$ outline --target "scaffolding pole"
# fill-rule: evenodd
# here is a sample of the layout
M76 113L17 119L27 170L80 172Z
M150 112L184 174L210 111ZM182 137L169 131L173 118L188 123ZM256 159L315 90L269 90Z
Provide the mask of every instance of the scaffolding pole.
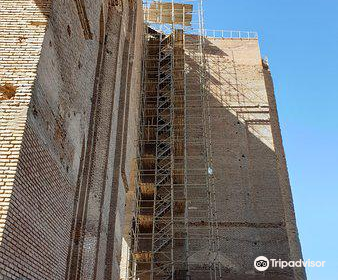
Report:
M205 37L203 7L202 0L170 1L159 0L144 2L145 18L144 52L143 67L143 83L140 104L140 118L138 148L138 169L136 181L137 188L135 196L136 203L133 227L131 231L132 241L129 279L195 279L197 275L208 275L205 279L221 279L221 270L219 258L219 239L213 169L211 142L210 108L206 75L206 60L204 54ZM201 250L205 253L201 259Z

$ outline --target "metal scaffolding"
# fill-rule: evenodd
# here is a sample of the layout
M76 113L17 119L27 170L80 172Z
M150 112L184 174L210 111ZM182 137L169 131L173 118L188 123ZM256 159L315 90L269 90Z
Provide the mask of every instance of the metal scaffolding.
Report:
M140 104L140 126L138 145L139 150L136 198L136 208L132 232L132 251L130 263L130 279L221 279L221 267L219 257L219 240L211 145L210 111L204 51L205 37L202 0L173 1L167 2L161 0L144 2L145 18L145 32L143 70L143 87Z

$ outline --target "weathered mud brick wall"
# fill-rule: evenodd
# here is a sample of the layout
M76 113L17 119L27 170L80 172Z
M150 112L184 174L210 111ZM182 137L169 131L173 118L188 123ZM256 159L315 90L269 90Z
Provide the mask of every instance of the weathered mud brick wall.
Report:
M22 204L18 205L15 195L15 177L20 168L18 168L19 154L22 143L23 136L27 117L27 112L31 97L33 83L36 76L37 66L39 60L51 5L50 1L5 1L0 2L0 60L1 64L0 71L0 245L0 275L14 276L27 275L24 271L30 270L24 267L25 263L20 263L21 256L33 258L31 246L31 241L35 239L35 232L31 230L36 214L27 212L26 221L32 219L30 223L22 221L22 233L14 239L10 237L9 232L14 232L16 228L20 227L19 218ZM34 192L29 196L23 191L20 195L25 201L29 201ZM32 165L30 173L40 167ZM16 247L20 247L15 253L11 253ZM21 266L22 274L20 274L18 265ZM37 259L35 266L39 266ZM33 144L35 139L30 138ZM54 169L48 171L52 173Z
M49 1L43 0L9 1L5 0L0 3L0 226L0 278L11 279L94 279L118 279L125 194L128 185L134 149L130 147L132 139L128 139L126 129L130 134L136 129L135 122L128 121L136 118L138 112L133 107L139 93L140 53L136 52L134 56L123 55L136 48L133 42L142 42L140 33L133 32L141 24L142 10L139 1L99 1L77 0L64 2L60 0ZM135 82L129 87L125 87L133 78Z
M297 260L301 259L301 253L293 208L292 198L279 126L271 76L268 65L262 62L257 39L219 39L207 38L205 50L207 75L206 76L206 92L210 107L210 125L213 179L215 187L217 229L220 240L217 249L224 279L305 279L304 269L270 269L264 273L258 273L253 266L254 259L259 256L265 256L270 259ZM207 266L209 261L207 235L205 239L201 238L201 243L192 243L190 248L194 253L189 257L189 262ZM202 192L191 192L191 205L203 211L203 205L193 204L193 199L204 196ZM193 273L193 279L204 279L209 276L200 272ZM188 136L203 132L188 127ZM191 49L187 62L193 67L193 49ZM200 108L189 113L196 118L202 113ZM196 169L202 163L192 162ZM198 232L192 226L189 233ZM188 152L197 151L191 148ZM194 221L192 214L189 219Z
M246 275L254 276L257 272L253 271L252 263L257 256L287 260L299 260L301 256L291 197L290 187L287 176L285 160L281 162L282 158L282 147L273 92L266 86L264 72L268 65L263 65L257 40L221 39L209 39L206 51L207 58L209 90L211 111L211 133L215 184L216 188L217 218L221 240L220 245L221 261L229 270L231 275L245 279ZM305 279L301 271L296 272L292 269L270 269L263 275L256 275L257 279ZM297 278L296 274L302 275Z

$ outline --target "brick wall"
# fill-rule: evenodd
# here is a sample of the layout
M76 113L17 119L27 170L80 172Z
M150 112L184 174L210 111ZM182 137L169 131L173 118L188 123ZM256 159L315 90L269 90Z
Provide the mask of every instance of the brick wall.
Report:
M0 140L2 161L0 165L1 174L4 179L0 184L1 190L2 214L0 227L3 234L0 249L0 275L10 278L23 277L29 279L63 279L67 263L68 245L72 220L73 199L79 159L81 154L81 143L86 132L87 121L86 112L78 112L90 107L91 90L86 90L93 85L95 67L90 58L86 61L81 61L81 52L90 46L95 53L97 41L85 42L75 3L71 2L69 7L63 7L61 1L54 1L53 8L50 1L1 1L1 67L1 84L2 88L12 86L17 87L14 96L2 95L0 117L2 131ZM81 84L85 89L81 92L83 104L72 102L76 96L68 94L75 88L80 89ZM101 10L99 4L97 9L91 12L91 16ZM94 56L87 49L87 57ZM58 9L63 13L53 13ZM92 27L98 26L99 20ZM69 49L73 45L73 50Z
M52 4L48 1L5 1L0 3L0 87L0 277L34 279L58 279L71 278L92 279L97 271L96 279L106 279L107 275L117 275L118 269L124 210L125 189L120 172L113 176L113 170L121 170L122 137L116 138L117 133L123 135L125 116L125 101L119 109L120 100L128 96L134 100L139 91L137 83L128 94L121 92L120 80L123 67L130 62L121 60L129 21L129 4L135 1L124 1L123 6L109 6L110 1L96 1L80 0L67 2L56 0ZM98 241L97 246L89 247L92 237ZM130 118L135 118L136 111L132 111ZM135 40L135 33L129 40ZM118 219L114 216L118 209ZM113 154L118 155L115 162ZM103 157L103 150L108 153ZM107 264L111 267L107 272ZM73 269L74 274L68 274Z
M135 204L135 190L136 164L135 160L137 147L135 141L138 137L139 113L139 99L141 79L142 63L141 58L143 54L143 31L144 33L143 16L142 3L138 2L135 8L136 16L133 28L132 29L132 36L139 39L130 41L130 61L128 79L128 83L129 89L126 90L130 92L127 102L128 104L126 112L125 119L128 124L124 129L123 144L122 173L125 186L127 191L126 196L126 200L124 220L123 235L121 262L120 264L121 268L120 279L128 279L129 254L129 249L131 245L130 235L129 235L133 217Z
M0 2L0 57L1 61L0 74L0 244L2 239L4 224L6 220L17 165L19 156L19 152L26 119L26 115L31 96L31 92L36 73L46 27L47 23L47 17L50 10L50 1L13 1L5 0Z
M22 142L20 158L13 188L13 192L10 198L10 205L7 218L6 226L4 230L2 243L0 249L0 275L6 275L10 278L23 277L27 279L63 279L66 266L68 243L70 231L72 208L72 185L46 149L31 125L27 124Z
M215 190L215 204L217 225L214 229L220 237L216 249L219 253L217 260L221 264L224 279L305 279L304 270L271 268L263 274L255 271L253 267L254 258L265 255L268 259L297 260L302 258L293 209L292 198L285 161L270 73L263 66L257 40L225 39L215 39L207 38L205 51L207 70L207 91L210 107L210 139L212 158L212 180ZM192 253L188 260L193 263L190 267L193 279L206 279L208 275L193 270L207 265L210 260L208 243L191 240L188 246ZM203 199L203 193L191 189L190 207L196 210L189 210L189 216L192 221L196 215L200 215L203 223L207 226L208 216L203 217L203 210L208 209L201 203L193 201L197 198ZM195 126L188 124L188 137L199 135L203 137L202 131L197 130ZM196 119L199 113L197 100L190 104L198 108L187 110ZM188 154L201 154L197 146L188 147ZM190 51L187 61L195 70L193 58L194 49ZM190 235L200 233L201 229L192 227L189 229ZM190 165L199 168L203 164L192 160ZM188 179L192 182L200 178L196 175ZM206 233L201 239L210 239ZM187 76L194 76L193 71Z

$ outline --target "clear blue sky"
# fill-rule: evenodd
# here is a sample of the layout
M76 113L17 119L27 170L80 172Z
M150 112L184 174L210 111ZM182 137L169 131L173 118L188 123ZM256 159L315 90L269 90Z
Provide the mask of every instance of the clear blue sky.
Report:
M207 29L227 29L259 32L262 55L267 55L273 75L285 150L287 158L304 258L326 262L326 268L309 268L307 272L309 280L338 280L338 274L338 141L338 0L205 0L204 4Z

